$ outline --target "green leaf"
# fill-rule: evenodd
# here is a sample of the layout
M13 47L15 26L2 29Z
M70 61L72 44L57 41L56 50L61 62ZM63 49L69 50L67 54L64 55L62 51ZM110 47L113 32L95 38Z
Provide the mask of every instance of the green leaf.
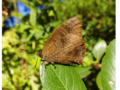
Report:
M102 86L101 77L101 72L99 72L96 78L96 83L99 89L102 90L103 90Z
M2 88L4 88L9 90L12 89L10 90L15 90L15 86L10 82L10 78L9 78L8 74L3 74L2 72Z
M100 60L105 51L107 45L105 41L103 40L99 40L95 45L92 52L94 56L97 60Z
M16 32L21 33L23 34L27 28L28 29L31 28L31 25L21 23L20 25L16 30Z
M115 47L115 40L111 41L113 42L110 42L109 46L107 47L106 54L103 59L102 61L101 74L101 78L102 82L103 90L115 90L115 78L116 80L115 73L116 73L115 70L115 62L116 58Z
M35 26L36 22L36 14L37 14L36 10L32 9L31 8L30 20L29 20L31 25Z
M54 14L53 10L50 10L48 15L50 16L54 16Z
M83 64L84 62L83 66L90 66L93 61L93 56L89 53L88 55L84 57Z
M35 36L36 39L42 38L43 36L44 30L43 26L39 25L38 25L36 29L37 29L34 36Z
M44 66L42 63L40 66L40 76L44 90L87 90L82 80L79 75L76 71L73 66L69 66L56 64L55 67L56 65L56 70L51 64L46 67L46 71Z
M80 66L75 67L76 72L77 71L81 78L87 77L87 76L91 74L91 70L90 72L91 67L83 67L79 65Z

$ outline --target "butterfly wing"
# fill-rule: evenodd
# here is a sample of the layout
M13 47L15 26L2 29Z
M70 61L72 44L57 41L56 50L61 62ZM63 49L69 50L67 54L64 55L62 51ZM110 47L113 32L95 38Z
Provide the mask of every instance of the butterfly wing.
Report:
M81 31L82 33L82 26L80 20L76 17L74 17L70 19L57 28L51 35L45 43L43 48L42 55L46 57L51 58L55 61L53 62L63 63L60 61L68 61L75 62L79 64L80 64L84 56L85 52L85 47L84 42L82 38Z
M59 50L55 50L57 51L53 53L51 57L52 58L55 60L56 60L56 62L60 63L62 61L63 64L66 60L80 64L82 64L83 58L84 58L86 49L85 48L84 42L79 36L72 34L67 34L64 38L64 42L62 42L62 46L64 47Z

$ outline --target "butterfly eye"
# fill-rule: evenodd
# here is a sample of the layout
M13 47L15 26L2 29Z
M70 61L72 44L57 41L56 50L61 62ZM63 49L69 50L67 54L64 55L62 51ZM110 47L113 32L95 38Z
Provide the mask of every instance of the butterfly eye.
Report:
M40 55L39 53L39 57L42 57L41 53Z

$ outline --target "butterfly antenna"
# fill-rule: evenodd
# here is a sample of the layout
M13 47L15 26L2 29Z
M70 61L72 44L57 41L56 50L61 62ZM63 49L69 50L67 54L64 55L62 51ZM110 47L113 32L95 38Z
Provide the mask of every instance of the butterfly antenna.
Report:
M37 60L35 65L34 68L37 66L38 58L37 56Z

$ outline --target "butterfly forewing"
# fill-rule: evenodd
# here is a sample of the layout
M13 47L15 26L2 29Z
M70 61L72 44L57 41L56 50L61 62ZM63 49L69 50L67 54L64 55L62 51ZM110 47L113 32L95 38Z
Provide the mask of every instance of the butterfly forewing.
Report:
M84 42L82 38L81 31L82 33L82 26L81 21L76 17L74 17L70 19L57 28L50 36L46 42L45 42L42 53L42 60L49 62L55 62L63 64L69 64L73 62L80 64L81 64L85 55L86 48L85 47Z

